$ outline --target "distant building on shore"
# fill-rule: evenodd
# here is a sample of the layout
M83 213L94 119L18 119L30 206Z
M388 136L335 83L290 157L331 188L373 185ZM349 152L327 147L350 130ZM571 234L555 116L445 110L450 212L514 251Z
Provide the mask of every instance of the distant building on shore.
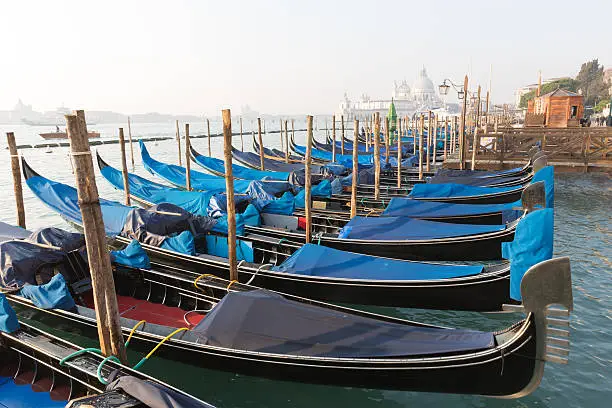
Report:
M522 96L528 93L537 89L538 87L538 83L534 83L522 87L515 90L514 94L515 98L515 106L519 109ZM559 77L555 78L550 78L542 80L542 85L568 78L566 77Z
M420 72L411 88L405 79L399 83L395 80L391 98L373 99L368 95L363 93L359 101L352 101L346 92L343 100L339 105L337 115L344 115L345 120L369 117L377 111L383 118L387 113L393 100L398 117L411 116L417 112L432 110L440 110L442 116L452 114L458 112L458 105L453 103L445 106L444 102L437 94L436 87L428 76L425 67Z

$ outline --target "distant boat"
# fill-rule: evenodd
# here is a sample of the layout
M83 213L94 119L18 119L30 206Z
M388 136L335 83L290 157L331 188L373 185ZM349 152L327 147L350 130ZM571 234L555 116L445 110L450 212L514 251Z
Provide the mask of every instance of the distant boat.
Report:
M26 119L21 119L21 123L31 126L57 126L62 125L62 121L58 119L58 122L51 123L53 122L43 122L33 121ZM95 125L95 123L89 123L88 121L87 125Z
M66 132L51 132L49 133L43 133L39 134L42 138L47 140L52 139L67 139L68 137ZM99 132L95 132L91 131L93 132L88 132L88 138L97 138L101 137Z

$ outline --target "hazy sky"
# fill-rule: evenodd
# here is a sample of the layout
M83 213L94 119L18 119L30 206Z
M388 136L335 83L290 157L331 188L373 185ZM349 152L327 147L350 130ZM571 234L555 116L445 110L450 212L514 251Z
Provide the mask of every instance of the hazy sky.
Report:
M218 114L223 107L238 112L244 103L264 113L332 113L346 90L354 99L365 92L374 97L390 97L394 79L413 82L421 66L425 66L436 87L446 76L458 82L471 70L474 82L487 86L490 67L493 63L493 101L498 102L512 101L514 88L536 81L539 68L545 77L575 75L582 62L597 57L605 66L612 66L612 0L581 2L563 0L531 1L339 1L261 1L251 0L215 1L59 1L0 0L0 110L12 108L18 97L38 110L53 109L63 103L68 107L136 113L155 111L167 113Z

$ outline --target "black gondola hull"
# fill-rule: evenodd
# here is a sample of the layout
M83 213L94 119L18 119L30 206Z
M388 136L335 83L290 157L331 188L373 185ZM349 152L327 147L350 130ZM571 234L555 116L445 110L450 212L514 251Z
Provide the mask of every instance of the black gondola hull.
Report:
M536 332L534 322L529 318L513 329L515 335L511 341L495 349L456 356L429 358L401 358L380 360L376 359L342 359L288 356L212 347L193 343L168 341L155 353L162 358L176 360L195 367L218 370L278 380L339 386L410 391L484 395L493 396L508 396L519 394L529 386L535 374ZM59 311L46 311L21 303L16 307L18 314L26 313L28 319L35 319L38 312L55 316L58 326L67 325L73 329L77 326L81 334L96 340L98 334L94 320L76 314ZM130 348L145 353L151 350L160 340L145 333L136 332L130 343ZM126 336L131 329L124 327L123 331Z

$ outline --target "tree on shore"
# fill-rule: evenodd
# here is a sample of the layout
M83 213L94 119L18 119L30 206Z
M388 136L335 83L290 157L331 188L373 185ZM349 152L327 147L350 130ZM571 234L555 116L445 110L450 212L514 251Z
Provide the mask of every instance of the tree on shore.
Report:
M604 100L609 100L610 96L609 92L610 84L605 82L603 73L604 67L598 63L598 59L593 60L583 63L579 72L575 79L569 78L564 78L542 85L541 92L542 95L553 91L560 88L575 92L581 93L584 97L584 106L593 106ZM526 108L528 101L536 97L536 89L523 95L520 102L519 107Z

